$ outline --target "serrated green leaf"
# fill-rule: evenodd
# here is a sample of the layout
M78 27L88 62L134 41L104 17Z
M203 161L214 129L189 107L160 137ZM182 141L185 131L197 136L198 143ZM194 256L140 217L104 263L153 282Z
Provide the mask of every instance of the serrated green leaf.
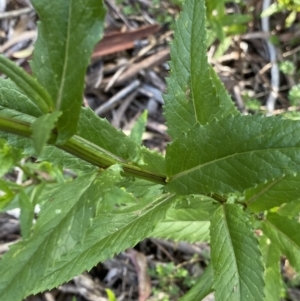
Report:
M37 156L41 155L43 150L45 147L50 137L50 134L52 130L55 126L55 124L62 112L56 111L53 112L48 114L45 114L37 118L32 125L32 132L33 144L35 148Z
M54 103L54 106L57 111L62 111L62 115L58 121L58 142L61 144L65 142L75 133L82 103L82 97L84 85L84 78L87 67L89 63L91 54L95 45L99 40L102 34L105 14L105 10L101 0L92 0L74 1L70 0L60 1L32 0L32 3L38 14L41 21L38 27L38 38L35 44L35 48L31 65L34 75L38 80L48 91Z
M135 178L131 178L131 179L124 181L120 187L124 187L128 193L132 194L135 197L139 199L149 200L149 201L154 198L158 195L163 194L163 185L157 184L141 179Z
M165 101L165 115L167 120L168 130L170 134L173 138L177 138L182 132L186 132L198 122L204 124L216 118L219 119L231 114L238 114L232 101L228 98L222 98L214 83L219 81L218 77L212 80L210 72L210 68L207 61L207 54L205 22L205 9L204 0L190 0L185 2L182 13L175 26L175 38L171 47L171 59L170 67L171 71L170 76L167 81L168 85L167 93L164 97Z
M91 109L87 108L83 108L81 111L79 122L78 124L77 135L97 145L111 153L116 155L121 161L134 161L138 156L138 150L136 144L128 137L121 131L116 129L105 119L99 118Z
M217 119L225 118L228 115L238 115L239 113L232 103L232 100L226 89L224 85L220 80L215 70L210 66L209 66L212 83L215 87L218 97L222 103L220 104L222 107L225 106L229 108L225 109L220 117L220 114L214 117Z
M165 175L165 164L164 157L157 152L152 151L144 147L139 145L133 141L121 131L116 129L105 119L100 118L90 109L86 109L82 108L78 126L77 135L95 144L117 156L119 160L141 167L141 168L158 174Z
M140 144L142 143L142 138L144 131L145 133L145 128L147 121L148 111L144 111L139 117L135 124L134 125L130 133L130 137L135 143Z
M11 109L28 114L32 116L37 117L41 115L41 112L37 107L23 91L13 82L9 79L0 78L0 105L5 108Z
M300 200L298 199L295 201L293 201L285 204L278 209L277 212L279 215L284 216L291 218L298 218L300 214Z
M189 221L175 220L168 216L164 221L158 224L154 230L150 235L150 237L160 238L165 239L170 239L176 241L184 241L192 243L197 242L209 242L209 233L210 223L206 221L197 221L193 220Z
M217 193L224 194L238 191L241 192L258 184L279 178L289 174L296 174L300 169L300 137L298 133L300 129L300 122L280 119L276 117L248 116L236 116L207 124L203 126L199 124L168 146L166 156L167 174L169 178L169 190L181 194L198 194Z
M214 286L216 301L243 301L247 300L264 301L264 292L263 265L261 259L261 254L258 247L258 242L248 220L248 217L239 206L232 204L226 204L219 207L215 212L211 222L211 262L213 266L214 274Z
M156 151L151 150L143 146L139 149L139 156L140 156L138 160L134 160L133 163L134 165L138 166L144 170L160 175L165 178L166 172L165 159L162 155L162 154Z
M132 194L126 193L128 192L119 187L113 187L112 189L105 194L105 199L111 200L107 203L104 200L103 205L101 208L103 210L109 210L116 205L124 206L125 203L127 207L128 206L133 205L139 202L138 201ZM110 201L113 200L115 201Z
M34 104L38 108L41 113L46 113L52 110L52 102L50 97L46 90L32 77L21 68L2 55L0 55L0 70L10 78L25 94ZM4 82L2 79L2 85Z
M209 231L211 215L215 209L215 206L212 202L211 198L203 196L191 196L182 201L177 201L175 208L170 208L167 213L166 219L157 225L151 235L153 237L167 239L171 239L176 241L199 242L209 242Z
M273 208L278 207L285 203L289 203L295 200L300 199L300 190L299 186L300 176L298 173L296 176L290 175L283 177L258 185L257 187L246 190L244 194L245 196L245 202L251 211L255 212L259 212Z
M32 279L37 279L41 277L47 268L47 264L59 258L83 238L79 237L84 235L84 230L90 223L89 219L95 216L96 207L99 200L99 191L94 190L95 197L93 203L91 203L91 196L92 192L90 187L92 182L95 178L97 174L90 174L82 177L67 185L63 186L52 195L48 201L46 208L42 210L35 228L34 233L29 239L20 242L19 247L14 247L15 252L20 254L17 256L13 255L10 261L20 261L21 264L15 271L20 279L24 277L21 282L23 285L19 287L18 293L13 292L13 286L12 275L8 270L1 268L2 271L6 271L6 273L1 275L0 282L0 291L6 291L0 295L6 300L18 300L24 297L29 287L24 284ZM39 265L39 271L31 277L24 278L25 274L30 272L38 262L43 263ZM50 251L44 248L47 244L52 245L52 250L48 254L47 258L43 257L43 252ZM0 260L0 266L10 265L11 263L4 259ZM56 244L56 248L53 250L54 244ZM30 255L36 257L30 259ZM32 287L34 283L27 285ZM44 241L45 245L40 245ZM46 238L48 243L45 243ZM36 263L33 262L36 258Z
M300 273L300 225L298 222L285 217L283 217L276 213L268 213L266 220L262 224L264 233L279 250L288 258L291 265Z
M75 171L80 173L84 172L88 172L95 171L97 168L91 164L64 151L53 146L46 146L43 152L40 157L37 158L40 160L45 160L63 167L63 168L67 168ZM27 138L27 143L30 144L33 142L28 139ZM18 140L18 138L15 139Z
M280 268L280 253L278 249L270 242L271 241L264 236L260 240L260 248L263 256L265 267L265 286L264 290L265 296L265 301L275 301L280 300L281 292L282 287L283 289Z
M82 243L82 247L78 250L73 249L54 266L49 269L49 279L46 274L41 281L43 285L40 289L45 290L51 287L55 287L69 279L73 276L80 273L84 270L90 270L96 264L110 258L115 254L135 245L140 241L148 236L153 229L156 223L160 222L164 217L168 208L172 205L173 196L167 195L154 199L151 204L144 202L138 205L127 208L118 212L106 213L97 216L93 221L93 225L88 230L86 234L85 239ZM74 267L74 262L78 263L78 266ZM50 279L55 279L54 284ZM31 293L37 293L36 289ZM73 275L69 275L71 270Z
M181 197L181 201L176 203L175 210L182 220L188 219L193 219L201 221L210 221L212 215L216 208L217 202L216 204L215 200L207 196L201 195L192 195L185 197Z
M80 177L68 184L62 186L52 194L42 208L33 233L30 238L13 246L0 262L0 270L4 272L0 276L0 293L3 300L19 301L27 295L55 287L85 270L89 270L99 262L111 257L115 254L135 245L139 241L149 235L156 223L161 221L164 217L166 212L172 203L173 196L169 195L156 197L151 203L143 201L137 205L104 212L98 210L105 197L104 193L114 186L111 177L118 176L118 172L110 169L97 176L95 173ZM17 284L18 291L14 290Z
M206 268L204 272L194 286L189 290L187 294L186 294L178 300L181 301L202 301L207 295L213 291L212 287L213 285L213 280L214 278L212 265L210 263Z

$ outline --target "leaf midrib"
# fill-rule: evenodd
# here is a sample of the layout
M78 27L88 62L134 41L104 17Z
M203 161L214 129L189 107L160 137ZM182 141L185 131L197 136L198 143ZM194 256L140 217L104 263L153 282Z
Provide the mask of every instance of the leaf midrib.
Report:
M176 195L174 194L169 194L168 196L164 196L164 198L157 204L149 210L148 210L142 215L138 215L136 219L133 220L127 224L120 228L117 229L119 230L113 233L114 234L109 234L101 239L101 240L96 242L88 248L83 251L79 256L81 256L103 240L108 239L108 236L115 235L118 233L123 232L123 229L134 223L138 220L142 219L145 216L153 212L156 208L164 203L165 203L171 199ZM50 277L57 272L57 270L52 273L53 274L49 274L45 277L49 278ZM60 266L60 270L65 268L69 263L67 263L61 267ZM78 256L75 257L77 258L73 258L73 262L77 261L78 260ZM33 291L31 291L32 294L38 293L38 290L37 292ZM132 212L133 215L136 212ZM158 199L162 197L160 196L159 196ZM155 227L155 225L152 226Z
M37 252L40 252L40 248L44 243L46 241L54 234L56 235L56 232L54 231L53 230L58 228L66 219L70 217L69 215L72 210L78 205L78 202L80 198L87 190L90 186L92 182L93 181L91 181L89 186L85 188L86 189L82 192L81 196L78 197L78 201L73 203L73 207L72 205L65 214L65 216L61 219L57 225L53 227L51 233L44 235L44 236L40 243L35 250L29 260L27 260L23 266L23 269L24 268L29 265L30 268L31 266L31 264L30 259L34 258ZM14 284L14 281L10 281L10 282L7 287L6 287L4 292ZM74 218L74 215L72 215L71 220L72 223ZM22 268L20 269L21 271L22 269ZM23 248L22 251L24 248L23 246Z
M236 256L235 249L232 242L231 233L229 229L228 223L227 222L225 206L222 206L222 210L224 215L224 222L226 229L227 233L228 231L229 240L230 246L231 244L232 253L234 257L234 262L236 270L236 271L238 278L238 286L239 284L238 291L240 296L240 300L242 300L241 291L241 283L240 279L241 279L239 272L238 266L236 258L237 258Z
M70 23L72 12L72 0L70 0L69 8L68 12L67 25L67 35L65 51L64 56L64 60L62 76L60 85L57 97L56 108L58 110L60 110L62 102L63 92L65 84L66 74L68 64L68 60L67 59L69 51L70 43Z
M195 41L198 41L199 43L198 39L193 38L194 35L193 34L195 29L194 22L199 16L196 13L194 8L193 11L193 16L191 30L191 41L190 58L190 74L188 86L189 84L191 88L191 96L193 104L194 111L196 123L198 122L201 124L200 119L199 121L200 112L198 113L195 101L194 91L193 84L192 75L193 77L192 68L192 59L191 55L192 51ZM208 69L208 63L206 58L205 61L206 62L205 66L202 66L202 73L206 73ZM204 21L204 25L205 27L206 18L205 14L203 15ZM205 40L206 38L206 32L204 29L204 33L203 35ZM195 4L197 0L195 1L193 1L193 7L194 7L198 4ZM200 55L199 59L202 61L202 57ZM206 41L205 43L205 48L206 46Z
M172 180L176 179L183 176L187 175L187 174L202 168L218 162L224 160L228 159L235 156L238 156L250 153L267 151L276 150L280 151L281 150L288 149L286 150L295 149L300 149L300 146L293 146L289 147L283 147L269 148L256 150L246 151L238 153L231 154L227 156L222 157L202 164L200 164L196 166L186 170L178 173L173 176L170 176L169 179Z
M275 185L281 180L284 178L279 178L277 179L272 182L266 187L262 190L260 191L249 199L246 203L248 206L250 205L258 199L256 198L258 198L265 193Z
M191 96L194 110L195 118L196 122L199 122L196 108L195 101L194 92L192 76L193 76L192 69L192 59L191 55L194 42L194 39L192 39L194 30L194 25L193 20L195 20L195 9L193 9L193 15L191 31L191 47L189 55L190 55L190 75L188 85L188 89L190 85L191 91ZM195 7L195 3L193 3L193 7Z

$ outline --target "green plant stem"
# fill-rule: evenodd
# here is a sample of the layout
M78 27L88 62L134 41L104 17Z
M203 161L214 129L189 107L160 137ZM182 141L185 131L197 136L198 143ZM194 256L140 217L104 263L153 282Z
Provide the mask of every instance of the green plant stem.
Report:
M65 144L55 146L81 159L101 168L107 168L115 164L121 164L126 175L133 176L161 184L166 184L166 176L149 172L142 169L136 166L126 163L121 159L110 153L98 146L74 134ZM19 135L24 137L31 138L32 134L31 124L26 122L21 121L17 119L9 118L1 114L0 115L0 130L3 131ZM54 144L55 140L56 142L57 135L53 132L49 140L49 144Z
M79 136L75 135L68 140L64 145L54 145L57 137L56 133L52 133L48 143L53 145L83 160L101 168L107 168L115 164L121 164L126 175L136 177L164 185L167 183L167 179L166 175L157 174L143 170L137 166L127 163L121 158L120 158L100 147ZM32 138L32 133L31 124L20 120L7 117L0 113L0 130L28 138ZM207 195L220 203L226 203L226 198L217 194Z

